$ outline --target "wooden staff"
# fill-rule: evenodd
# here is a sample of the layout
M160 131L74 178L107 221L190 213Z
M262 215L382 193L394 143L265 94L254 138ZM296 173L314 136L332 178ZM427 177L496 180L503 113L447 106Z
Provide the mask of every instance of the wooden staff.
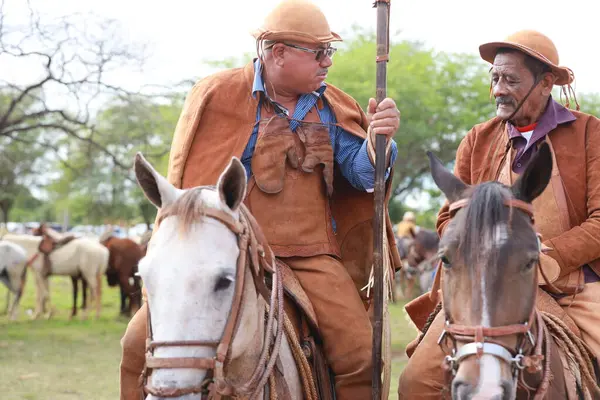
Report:
M374 313L373 336L373 351L372 355L373 365L373 400L382 400L382 395L381 391L382 387L381 379L382 365L382 349L384 280L383 249L385 185L386 155L386 135L376 135L375 152L376 156L374 196L375 204L375 211L373 223L374 235L374 285L373 289ZM387 62L389 58L389 32L390 0L378 0L373 4L377 9L377 40L376 75L376 101L378 105L386 96L387 76Z

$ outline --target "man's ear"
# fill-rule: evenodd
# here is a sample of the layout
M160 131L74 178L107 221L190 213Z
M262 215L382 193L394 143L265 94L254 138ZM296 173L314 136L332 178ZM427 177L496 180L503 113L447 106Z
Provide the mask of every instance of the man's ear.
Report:
M542 78L540 84L542 87L542 94L545 96L550 96L552 92L552 90L557 79L557 78L554 74L550 73L546 73Z
M276 43L271 49L271 51L273 59L278 66L282 66L284 61L284 54L286 50L286 46L282 43Z

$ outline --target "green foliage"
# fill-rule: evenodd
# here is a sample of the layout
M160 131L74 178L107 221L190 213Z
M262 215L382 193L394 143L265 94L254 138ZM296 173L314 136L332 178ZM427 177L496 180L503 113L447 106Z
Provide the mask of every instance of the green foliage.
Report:
M596 93L585 93L578 97L578 99L581 108L580 111L586 113L593 115L596 117L600 118L600 94ZM575 105L571 105L572 109Z
M2 215L2 222L8 222L10 219L10 213L17 201L26 198L30 193L28 188L34 184L36 175L36 167L44 152L42 146L36 142L37 132L32 131L21 134L18 140L14 140L8 137L0 137L0 211Z
M399 150L395 167L394 182L395 194L403 196L416 189L421 189L424 179L428 174L428 163L425 152L432 149L442 161L447 162L453 159L460 140L473 125L491 117L493 112L489 97L489 79L486 66L474 56L461 54L436 53L415 42L402 41L391 44L387 76L387 96L393 98L402 114L400 128L395 137ZM344 90L358 101L365 109L369 99L375 95L376 66L374 59L376 53L375 36L369 33L361 33L335 55L334 64L330 71L328 81Z
M116 165L113 158L86 143L74 142L69 144L69 167L65 166L60 167L61 177L49 187L59 212L68 210L73 224L81 223L92 224L132 222L141 220L149 224L153 222L155 210L142 195L131 170L127 175ZM107 149L115 157L125 163L132 163L135 153L142 152L146 158L150 160L162 174L166 174L169 150L173 134L183 103L183 96L175 94L162 103L143 98L117 99L100 112L97 119L98 129L104 134L94 139Z

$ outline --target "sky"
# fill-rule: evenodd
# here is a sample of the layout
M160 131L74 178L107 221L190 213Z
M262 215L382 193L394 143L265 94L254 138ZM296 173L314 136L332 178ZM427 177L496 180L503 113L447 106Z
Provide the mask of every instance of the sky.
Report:
M266 15L280 0L220 0L30 0L34 7L47 16L58 16L78 12L90 12L120 21L124 29L124 39L148 43L150 57L142 74L123 74L122 80L131 84L169 84L193 77L200 77L210 72L204 61L242 55L255 49L254 41L249 32L259 26ZM600 2L592 0L507 0L503 1L469 0L392 0L390 27L391 32L399 32L395 38L424 41L425 45L436 50L478 54L478 45L488 41L501 40L511 33L523 29L535 29L550 37L558 48L561 64L575 70L577 92L600 92L600 79L596 79L595 71L600 63L600 55L597 50L600 37L600 24L597 19L600 9ZM355 24L365 28L375 28L376 13L371 0L319 0L318 2L328 19L332 30L344 36ZM26 0L6 0L4 12L11 20L26 19Z

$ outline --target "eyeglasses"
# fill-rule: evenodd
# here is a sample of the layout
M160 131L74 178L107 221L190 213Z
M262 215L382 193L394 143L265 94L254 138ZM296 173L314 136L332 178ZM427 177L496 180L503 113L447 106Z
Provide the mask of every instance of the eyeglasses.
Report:
M315 54L315 60L320 62L326 57L332 58L334 54L338 49L333 47L328 47L324 49L311 49L292 44L282 43L286 46L297 49L303 51Z

